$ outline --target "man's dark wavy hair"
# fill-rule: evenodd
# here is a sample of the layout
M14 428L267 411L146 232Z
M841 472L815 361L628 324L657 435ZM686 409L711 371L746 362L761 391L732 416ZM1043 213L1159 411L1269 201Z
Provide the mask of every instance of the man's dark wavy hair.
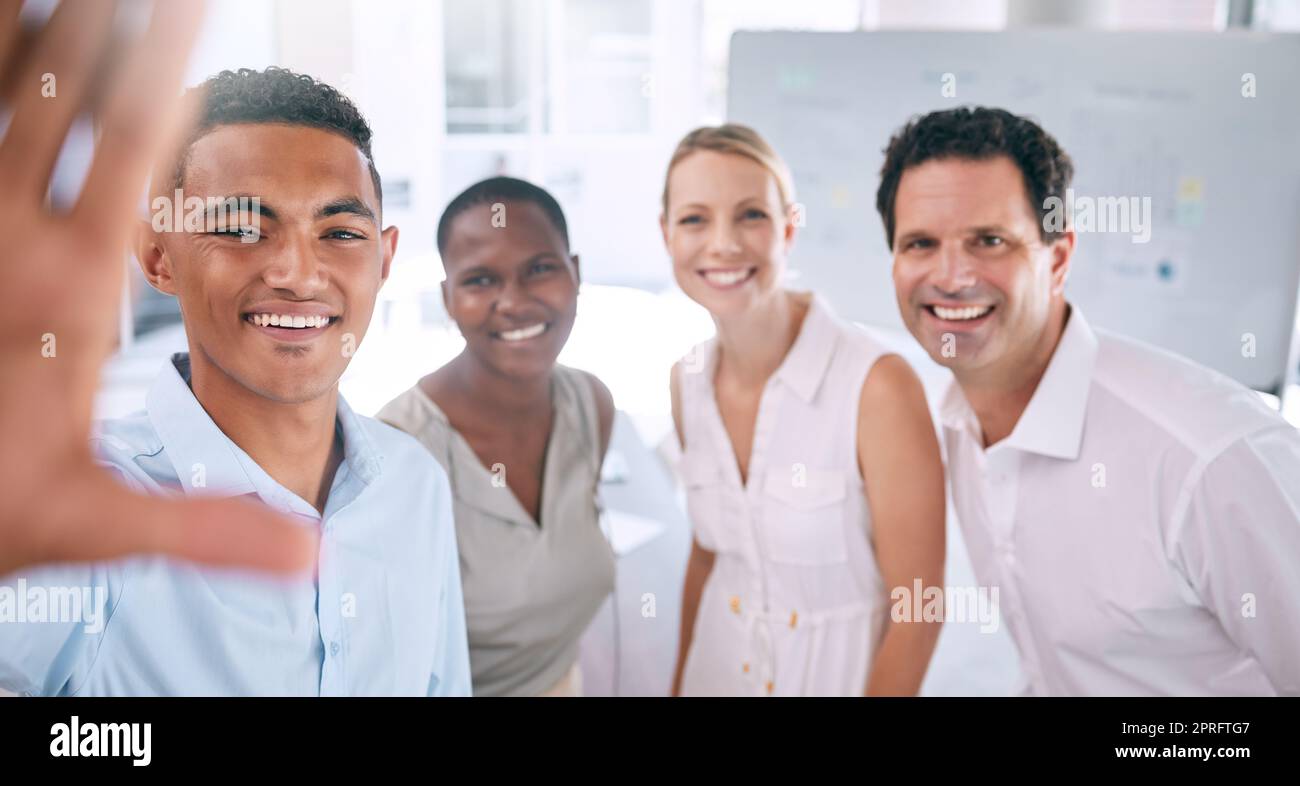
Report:
M1073 176L1073 162L1054 138L1032 121L999 108L960 107L913 118L891 138L886 150L877 197L877 208L884 223L887 245L893 249L895 229L895 199L903 172L931 160L951 159L987 160L1001 156L1009 157L1021 171L1030 203L1038 220L1042 241L1049 242L1061 233L1048 231L1044 219L1048 211L1044 201L1053 196L1063 201Z
M224 70L187 92L187 97L197 97L201 102L196 126L185 144L176 166L174 178L175 187L181 187L191 145L216 127L235 124L282 124L316 128L339 134L352 142L366 157L377 197L382 205L381 180L374 163L371 146L372 130L353 102L334 88L307 75L277 67L270 67L262 71L243 68L234 71Z

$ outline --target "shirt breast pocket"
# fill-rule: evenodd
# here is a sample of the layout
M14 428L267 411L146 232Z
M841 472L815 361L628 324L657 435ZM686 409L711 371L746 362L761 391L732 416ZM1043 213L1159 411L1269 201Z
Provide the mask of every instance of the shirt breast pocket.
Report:
M803 566L820 566L841 563L847 560L844 501L848 492L847 478L842 470L807 468L785 469L769 469L764 479L763 529L768 561Z

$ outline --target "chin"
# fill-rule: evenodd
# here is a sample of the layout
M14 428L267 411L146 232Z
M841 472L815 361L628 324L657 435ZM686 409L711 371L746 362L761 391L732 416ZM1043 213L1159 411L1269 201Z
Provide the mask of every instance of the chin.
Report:
M291 385L279 384L268 385L257 392L271 400L286 404L300 404L318 399L327 394L335 387L335 383L329 383L322 381L311 383Z
M941 351L930 353L933 360L938 364L957 374L974 371L986 367L988 363L986 357L989 353L984 352L982 347L973 349L963 348L959 344L956 357L944 357Z
M522 380L538 378L549 374L553 369L557 360L549 355L526 358L517 357L496 359L494 365L498 372L504 376Z
M751 309L758 300L757 293L752 289L723 292L696 289L687 293L695 302L705 308L711 315L719 317L728 317L742 314Z
M281 403L296 404L315 400L335 389L342 370L315 368L299 368L285 367L268 372L260 369L246 378L256 380L256 384L246 386L265 398Z
M956 357L945 357L940 350L931 351L927 350L927 354L936 364L954 372L960 371L965 366Z

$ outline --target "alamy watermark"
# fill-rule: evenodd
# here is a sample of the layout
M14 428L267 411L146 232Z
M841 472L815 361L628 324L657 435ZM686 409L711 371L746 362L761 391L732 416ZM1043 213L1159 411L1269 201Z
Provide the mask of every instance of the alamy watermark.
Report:
M151 723L120 723L84 722L74 714L67 723L54 723L50 730L51 739L49 750L51 757L122 757L132 759L132 766L148 766L151 762Z
M979 622L981 633L992 633L999 629L1000 619L998 586L936 586L924 587L921 579L916 578L911 586L897 586L891 592L891 619L895 622Z
M82 623L87 634L97 634L104 629L107 604L107 588L103 586L50 586L38 584L29 585L25 578L19 578L14 586L0 585L0 624L11 623Z
M1151 240L1152 201L1150 196L1108 196L1104 197L1076 196L1073 188L1068 188L1064 200L1055 195L1047 197L1044 202L1043 230L1055 234L1071 229L1081 233L1112 233L1131 234L1131 243L1144 244Z
M182 189L176 189L171 197L164 195L156 196L151 203L151 226L155 232L226 233L238 233L241 242L252 243L260 239L260 197L255 196L225 197L184 197Z

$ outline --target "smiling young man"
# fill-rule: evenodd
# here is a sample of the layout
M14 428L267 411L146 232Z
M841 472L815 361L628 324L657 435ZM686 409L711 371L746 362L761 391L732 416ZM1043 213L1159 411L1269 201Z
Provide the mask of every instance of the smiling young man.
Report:
M468 695L470 688L464 616L450 492L445 474L418 443L393 428L355 414L338 394L338 381L368 326L378 290L387 276L398 238L396 227L382 228L382 187L371 156L369 127L353 105L335 90L304 75L274 69L220 73L202 85L200 119L172 168L158 171L151 191L156 209L179 193L204 205L195 221L143 225L136 252L148 282L179 299L190 352L172 356L149 393L145 413L102 424L95 446L99 458L133 488L151 493L222 497L249 496L320 534L316 577L276 579L152 558L43 570L23 578L24 593L86 587L103 589L102 608L44 615L48 621L0 625L0 687L29 694L224 695ZM203 213L226 200L241 208L221 221Z
M1074 171L1069 157L1039 125L1001 109L957 108L914 119L889 141L877 203L894 257L894 283L903 320L934 360L950 369L956 379L940 409L953 499L979 581L1000 587L1002 611L1021 655L1025 688L1033 694L1300 695L1300 442L1300 435L1249 389L1181 357L1090 327L1080 310L1066 301L1065 285L1077 239L1073 229L1051 233L1045 219L1049 197L1064 197Z

